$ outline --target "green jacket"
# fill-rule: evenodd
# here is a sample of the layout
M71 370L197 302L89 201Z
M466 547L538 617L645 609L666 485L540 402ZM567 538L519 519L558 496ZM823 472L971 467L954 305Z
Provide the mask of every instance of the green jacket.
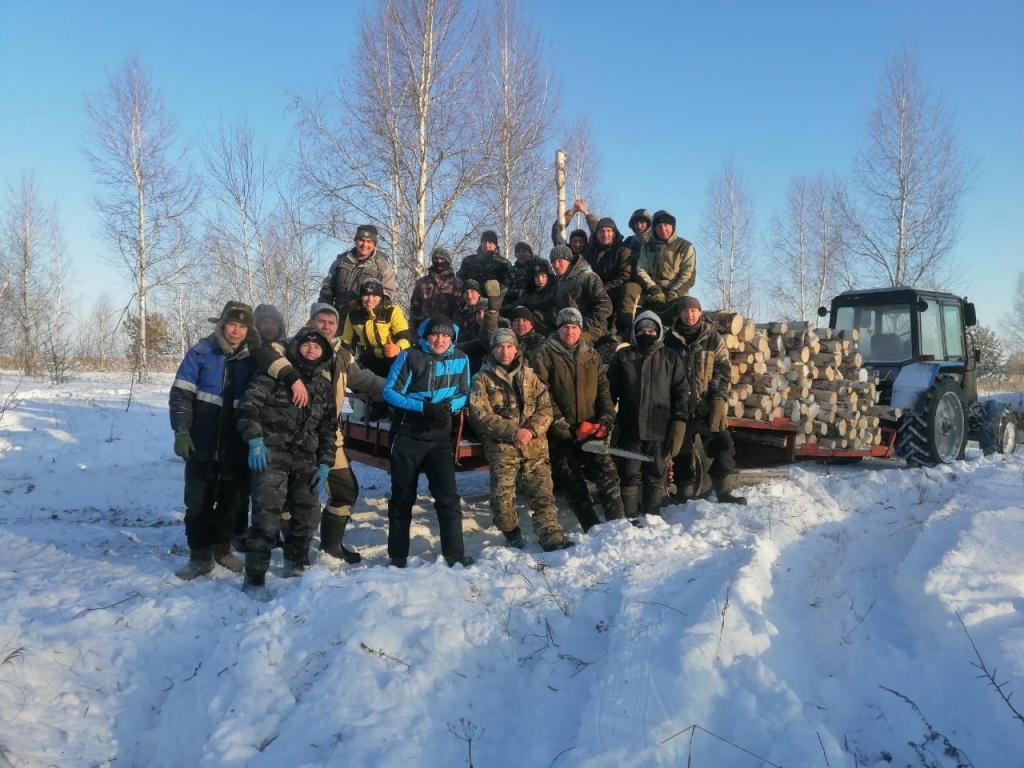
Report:
M567 348L556 336L552 336L534 355L532 363L540 381L548 387L554 407L555 420L563 419L570 432L574 432L577 426L584 421L595 421L603 417L615 418L615 411L610 392L609 384L600 355L583 339L573 348Z
M635 273L637 280L647 289L659 289L665 293L668 301L686 295L696 282L696 254L694 245L674 233L667 242L662 242L652 237L642 244L637 257Z

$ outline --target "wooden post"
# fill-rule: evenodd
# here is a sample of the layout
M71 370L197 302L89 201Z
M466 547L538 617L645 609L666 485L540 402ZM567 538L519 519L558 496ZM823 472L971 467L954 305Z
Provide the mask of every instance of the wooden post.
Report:
M566 158L564 150L558 149L555 154L555 181L557 193L557 220L563 241L565 241L566 229L565 225L566 197L565 187L566 175L565 166Z

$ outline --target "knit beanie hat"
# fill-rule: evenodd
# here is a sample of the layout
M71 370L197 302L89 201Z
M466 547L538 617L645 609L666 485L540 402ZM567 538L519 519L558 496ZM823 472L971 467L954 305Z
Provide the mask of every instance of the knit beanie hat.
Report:
M524 319L534 324L536 323L535 314L527 307L521 305L516 307L510 312L509 317L510 320L520 319Z
M581 313L576 309L572 307L566 307L559 311L556 317L556 327L560 328L564 325L573 324L583 328L583 318Z
M524 241L520 241L515 244L513 252L514 255L521 251L525 251L528 255L528 257L533 257L534 254L530 245Z
M318 345L321 350L321 355L317 362L322 362L332 357L333 353L330 343L316 328L310 327L306 327L301 329L296 335L293 342L295 351L298 351L302 345L308 342L312 342Z
M369 239L376 245L378 238L378 230L373 224L363 224L358 227L355 233L354 240L357 240L365 238Z
M674 230L676 226L676 218L668 212L664 210L659 210L653 215L652 222L652 227L662 223L669 224Z
M617 227L613 219L609 217L602 217L597 223L595 228L595 232L603 228L610 228L617 232Z
M518 339L512 330L504 328L499 328L490 334L490 346L492 349L499 344L508 343L512 344L518 348Z
M634 332L638 333L645 330L652 330L659 332L660 330L657 323L651 319L645 318L636 322L634 326Z
M572 261L575 257L571 249L566 245L558 245L551 249L549 256L549 260L552 262L561 259Z
M454 338L454 324L452 320L446 316L442 315L438 315L430 318L426 325L424 332L424 338L436 334L441 334Z
M480 239L481 245L485 242L490 242L497 246L498 244L498 238L497 233L491 230L487 230L482 233Z
M333 314L340 322L340 316L338 310L331 304L323 302L316 302L311 305L309 318L312 319L317 315L325 312Z
M568 241L573 239L577 237L582 238L586 240L590 239L586 231L582 229L576 229L569 233Z
M463 281L461 289L463 293L468 290L474 290L478 292L478 293L482 293L480 284L477 280L469 278Z
M700 301L696 297L687 295L680 300L679 307L680 312L691 309L696 309L700 310L702 309Z
M447 265L451 265L451 255L449 251L441 247L438 247L433 250L431 254L431 261L434 262L443 261Z

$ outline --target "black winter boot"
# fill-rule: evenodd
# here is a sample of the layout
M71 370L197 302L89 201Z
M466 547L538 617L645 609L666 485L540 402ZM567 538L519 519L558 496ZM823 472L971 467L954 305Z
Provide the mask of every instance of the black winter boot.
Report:
M622 489L621 495L625 517L628 519L633 519L638 517L640 513L640 489L633 487L626 487Z
M242 591L253 599L262 602L269 602L271 596L265 585L265 572L261 571L247 569L243 580Z
M747 498L733 494L730 488L731 484L728 477L716 477L712 480L717 503L730 503L740 505L747 505Z
M282 578L291 578L300 577L310 566L308 560L304 562L300 560L291 560L285 559L282 574Z
M660 515L660 510L666 494L664 487L644 487L642 495L641 512L644 515L651 516Z
M444 557L449 567L453 567L458 564L468 567L474 564L475 560L470 556L464 555L460 557Z
M350 564L360 563L362 558L358 552L347 548L342 544L345 531L350 517L343 517L329 513L325 510L322 516L320 531L320 548L324 553Z
M524 549L527 544L520 527L516 526L513 530L502 533L506 539L509 546L519 549Z
M195 579L199 576L207 574L213 570L214 562L213 547L191 551L189 561L182 567L175 571L175 575L180 579L188 581Z
M541 545L544 552L550 552L567 549L575 546L575 542L563 536L562 540L555 540Z
M389 566L397 568L403 569L407 567L407 558L391 558L389 562Z

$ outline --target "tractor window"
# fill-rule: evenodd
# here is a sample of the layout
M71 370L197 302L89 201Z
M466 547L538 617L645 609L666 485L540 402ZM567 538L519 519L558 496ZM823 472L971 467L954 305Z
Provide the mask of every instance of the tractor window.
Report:
M938 303L933 300L927 300L927 310L918 313L920 328L920 354L931 356L938 360L945 360L943 343L942 320Z
M944 304L942 308L946 351L946 358L963 360L964 356L962 336L962 323L960 309L957 305Z
M842 330L856 329L860 331L859 350L865 362L872 363L890 363L903 362L912 358L910 317L910 305L897 304L893 305L839 307L836 312L835 328Z

